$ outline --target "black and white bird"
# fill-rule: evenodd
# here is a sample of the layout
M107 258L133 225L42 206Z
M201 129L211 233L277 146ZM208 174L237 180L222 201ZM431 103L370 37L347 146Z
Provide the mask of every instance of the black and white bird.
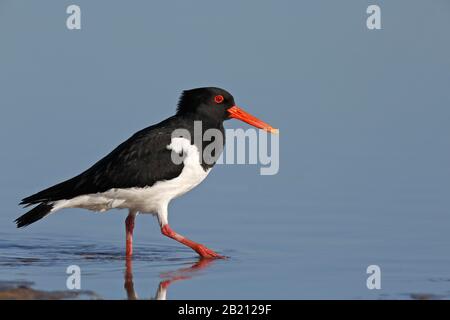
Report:
M176 114L158 124L146 128L136 133L91 167L79 175L23 199L20 204L26 207L36 205L33 209L16 219L17 227L25 227L56 211L66 208L82 208L95 211L105 211L116 208L130 210L125 222L126 230L126 257L132 257L132 240L135 218L138 213L156 214L163 234L195 250L202 258L221 258L219 254L201 244L192 241L180 235L171 229L168 222L168 205L171 200L189 191L205 179L215 162L211 161L202 161L203 145L195 141L195 121L201 121L201 135L210 128L224 133L223 121L232 118L240 119L256 127L276 134L278 130L247 113L237 106L232 95L223 89L212 87L185 90L180 97ZM176 129L186 129L192 138L179 137L173 134ZM174 161L173 152L181 156L181 162ZM225 143L224 138L221 147Z

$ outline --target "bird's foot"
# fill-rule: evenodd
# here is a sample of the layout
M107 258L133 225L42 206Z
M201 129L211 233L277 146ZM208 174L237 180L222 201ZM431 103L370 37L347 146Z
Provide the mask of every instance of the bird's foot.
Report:
M201 244L200 244L194 249L202 258L213 259L225 259L226 257L219 254L212 250Z

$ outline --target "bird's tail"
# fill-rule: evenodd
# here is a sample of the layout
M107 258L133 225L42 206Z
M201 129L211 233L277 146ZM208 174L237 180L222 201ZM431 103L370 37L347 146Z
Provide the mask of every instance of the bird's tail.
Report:
M53 204L44 202L38 205L26 213L15 220L16 223L18 228L24 227L29 225L43 218L50 213L50 212L53 208Z

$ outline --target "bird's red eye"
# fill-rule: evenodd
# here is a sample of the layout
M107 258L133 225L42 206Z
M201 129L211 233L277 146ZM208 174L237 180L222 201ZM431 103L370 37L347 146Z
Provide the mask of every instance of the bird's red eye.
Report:
M219 104L223 102L224 101L224 97L222 95L218 95L214 97L214 99L215 103Z

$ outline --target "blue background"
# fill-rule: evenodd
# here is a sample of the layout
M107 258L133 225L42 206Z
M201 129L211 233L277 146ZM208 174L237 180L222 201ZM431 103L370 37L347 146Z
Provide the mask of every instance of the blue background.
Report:
M171 204L169 217L173 229L232 257L226 261L218 261L190 280L181 282L170 289L169 298L407 298L416 293L427 293L449 297L450 259L448 255L450 215L450 87L450 3L444 0L422 1L164 1L0 1L0 143L2 150L0 161L0 248L3 259L0 280L26 279L35 282L40 289L65 290L65 266L78 263L84 272L83 288L94 290L103 297L123 298L122 259L84 259L82 244L96 256L104 251L123 253L125 211L96 214L74 209L60 212L24 230L16 230L13 220L24 211L16 205L23 197L81 172L134 132L174 114L180 90L203 86L220 86L232 92L238 104L280 130L280 172L274 176L261 176L257 165L224 165L216 166L206 181L194 190ZM161 273L196 262L195 255L160 235L156 220L149 216L138 216L134 242L141 253L135 260L135 279L142 292L153 292ZM366 28L366 6L376 3L382 7L382 30L371 31ZM82 8L82 30L72 31L66 29L66 6L75 3ZM366 289L366 266L376 264L382 268L382 291ZM228 121L227 128L249 127L241 122ZM25 264L20 259L31 258L38 262ZM167 252L147 259L160 249Z

